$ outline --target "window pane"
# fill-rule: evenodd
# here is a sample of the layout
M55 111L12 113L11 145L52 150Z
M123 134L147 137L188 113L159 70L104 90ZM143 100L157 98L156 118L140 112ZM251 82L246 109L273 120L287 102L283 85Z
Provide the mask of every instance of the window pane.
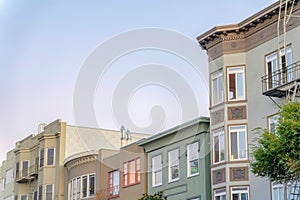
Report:
M40 152L40 167L43 167L44 165L44 149L41 149Z
M82 197L87 197L87 176L83 176L82 183L83 181L82 186Z
M219 138L220 142L219 140L220 146L220 161L224 161L225 159L225 137L224 139L225 136L223 130L220 136L220 140Z
M52 200L52 185L46 185L46 200Z
M237 76L237 87L236 85L237 89L237 98L240 99L244 98L244 83L243 79L244 79L243 73L238 73Z
M80 199L81 197L81 177L79 178L77 178L77 199Z
M237 151L238 153L237 146L237 134L236 132L232 132L231 135L231 159L236 159L238 158L238 154Z
M135 170L136 172L135 165L135 160L131 161L129 163L129 184L134 184L135 182Z
M155 171L161 169L162 164L161 163L161 159L162 161L161 156L161 155L157 156L152 158L153 164L152 162L153 166L153 170Z
M219 136L218 135L214 137L214 160L215 162L219 162L220 161L219 154Z
M239 195L237 194L232 194L232 200L239 200Z
M246 158L246 142L245 133L246 132L242 131L240 132L239 133L239 158Z
M23 161L22 164L22 176L24 177L28 176L28 161Z
M199 158L198 146L198 142L195 142L195 143L188 145L188 155L189 161L194 160Z
M236 90L235 86L236 88L236 83L235 74L229 74L229 95L228 93L229 97L229 100L236 99Z
M190 175L197 174L198 172L199 165L198 167L199 162L198 164L198 158L197 160L191 161L190 162Z
M178 166L173 166L171 169L171 180L173 180L179 178L179 166L177 165Z
M48 150L47 157L47 165L53 165L54 163L54 149L53 148L49 148Z
M94 175L90 175L89 178L89 194L90 196L94 196L95 194L95 187L94 182L95 178Z
M42 186L39 186L39 188L38 195L39 195L38 199L41 200L42 200L42 190L43 192Z
M218 82L217 78L213 80L213 104L219 103L218 102Z
M154 181L155 185L157 185L162 183L162 171L159 171L155 173L155 183Z

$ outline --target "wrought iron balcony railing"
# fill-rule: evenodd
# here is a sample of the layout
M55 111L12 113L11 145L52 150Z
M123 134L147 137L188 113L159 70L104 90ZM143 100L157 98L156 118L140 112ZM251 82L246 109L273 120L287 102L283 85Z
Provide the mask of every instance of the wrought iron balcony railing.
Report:
M297 62L292 64L281 69L275 71L270 74L266 74L266 75L262 77L262 93L267 96L282 97L286 95L287 90L291 88L293 86L289 84L296 82L294 81L300 81L300 61Z

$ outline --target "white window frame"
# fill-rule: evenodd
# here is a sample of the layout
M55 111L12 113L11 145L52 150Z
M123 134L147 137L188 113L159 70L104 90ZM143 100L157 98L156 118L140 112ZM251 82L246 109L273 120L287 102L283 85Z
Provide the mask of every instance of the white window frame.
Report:
M245 77L245 66L238 66L234 67L228 67L227 70L227 100L230 102L234 101L238 101L245 100L246 98L246 87L245 82L246 84ZM236 98L232 99L229 97L231 97L230 88L230 78L229 78L231 74L235 74L235 86ZM237 84L237 74L239 74L242 73L243 81L242 79L243 87L243 96L239 96L238 92L238 88L239 88Z
M43 185L39 185L38 188L38 200L42 200L43 198ZM41 192L42 194L39 193ZM41 190L40 189L41 187ZM41 197L41 198L40 199L40 197Z
M247 199L249 200L249 187L247 186L240 186L236 187L231 187L231 199L233 199L233 194L237 194L239 195L239 199L237 200L241 200L241 194L245 194L246 192L247 196Z
M213 131L213 163L216 164L225 162L226 152L226 138L225 134L224 127L223 128L217 129ZM215 161L216 156L214 155L216 154L215 149L215 145L217 142L216 140L215 142L215 137L218 137L218 142L219 154L218 152L219 161ZM223 147L224 153L223 151L224 157L222 161L221 159L221 151L222 149L221 138L223 135Z
M247 160L248 158L248 141L247 126L245 125L238 125L236 126L229 126L229 135L230 141L229 139L230 145L229 144L230 152L229 150L230 155L230 157L229 155L231 161L242 160ZM232 151L231 146L232 141L231 134L234 132L238 133L237 134L237 150L238 158L233 158L232 155ZM239 137L240 137L239 133L241 132L244 131L245 133L245 158L241 158L240 155L240 150ZM240 128L233 131L231 129L233 128Z
M175 149L168 152L168 177L169 183L172 182L179 180L180 176L180 172L179 157L179 149ZM173 179L172 178L172 170L173 168L177 168L178 172L178 177L177 177ZM172 153L176 153L175 158L172 163Z
M221 197L220 198L220 199L219 200L223 200L224 199L221 199L222 195L223 197L225 194L225 200L226 200L226 190L225 188L223 189L219 189L214 191L214 200L218 200L218 199L217 198L217 197Z
M119 196L120 190L120 172L117 168L117 170L109 171L108 174L108 180L109 196L110 198L114 198ZM116 181L115 179L115 176L118 177Z
M152 187L156 187L162 185L163 177L162 170L162 155L160 154L161 155L157 155L153 157L152 156L151 162L152 160ZM155 162L154 164L156 158L159 158L160 156L160 160L161 162L157 164L160 166L157 169L153 166L155 166ZM160 182L156 182L157 180L155 179L155 175L156 173L160 173L161 177L160 179L162 180Z
M52 191L51 192L51 200L55 199L54 198L54 185L52 184L46 184L45 187L45 200L47 200L47 186L51 186Z
M55 148L53 147L49 148L45 148L47 149L46 164L48 166L55 166ZM48 163L49 149L53 149L53 164L48 164Z
M218 71L213 73L212 72L211 79L211 87L212 101L211 101L213 106L221 103L224 102L224 80L223 71ZM214 84L214 81L216 81L217 87L215 92ZM217 98L215 95L216 92ZM219 82L222 81L221 83ZM216 97L216 101L215 99Z
M70 200L78 200L78 199L94 197L96 194L96 178L95 173L92 173L88 174L84 174L73 178L69 180L68 185L68 197L66 197ZM83 177L87 176L87 182L86 195L87 196L83 197ZM94 193L92 196L90 193L90 177L93 176L94 176ZM78 186L78 182L80 181L80 183Z
M96 187L95 182L96 184L95 174L93 173L91 174L89 174L88 177L88 197L92 197L95 196L96 190L95 191ZM93 176L94 178L94 190L93 188L94 193L92 196L90 193L90 177Z
M199 175L200 168L199 163L200 165L199 158L199 142L194 142L192 143L187 145L187 177L191 177L194 176ZM193 145L197 144L197 159L190 158L190 154L191 148ZM191 162L194 162L192 161L197 161L198 169L197 173L191 174Z

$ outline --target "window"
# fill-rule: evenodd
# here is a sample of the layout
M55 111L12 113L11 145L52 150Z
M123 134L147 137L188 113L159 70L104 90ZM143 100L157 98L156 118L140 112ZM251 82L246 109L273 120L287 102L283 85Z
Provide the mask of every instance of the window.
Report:
M292 76L296 75L292 73L294 73L292 70L292 51L291 47L287 47L286 49L282 48L280 51L280 56L279 63L280 61L279 65L281 68L283 73L282 74L282 81L283 83L292 81L294 77Z
M53 192L53 186L51 183L50 185L46 185L46 200L52 200Z
M95 194L95 175L93 174L94 175L89 175L89 196L94 196Z
M270 117L268 117L268 128L271 133L275 133L276 131L276 127L278 123L279 117L279 115L274 115Z
M162 155L159 155L152 158L152 185L153 187L158 186L162 184Z
M168 159L169 165L168 163L169 178L169 182L171 182L179 179L179 149L175 149L175 150L169 152L168 155Z
M291 200L298 199L299 192L300 186L298 182L293 182L295 183L289 182L287 185L287 193L288 197L287 199ZM272 185L272 200L284 200L284 188L282 184L273 182Z
M235 187L231 188L231 199L234 200L248 200L249 198L249 188L247 187Z
M48 148L47 155L47 165L52 166L50 165L54 165L54 148Z
M81 177L78 177L77 180L77 199L80 199L81 197Z
M228 81L227 79L228 85L228 101L243 100L245 99L245 84L244 67L233 67L227 69L228 77Z
M224 93L223 76L223 72L221 71L214 73L211 78L212 80L212 105L215 105L220 103L224 101Z
M14 200L18 200L18 195L15 195L15 196Z
M44 149L41 149L40 152L40 163L39 161L40 165L40 167L41 169L44 165Z
M23 200L27 200L27 195L25 194L21 194L20 198L21 197L20 199Z
M16 165L16 178L19 178L19 162L17 162Z
M119 182L120 184L119 175L119 171L115 170L116 171L109 172L109 196L110 198L115 197L119 195Z
M277 53L277 52L266 57L266 71L268 75L268 89L279 86L279 74L277 73L273 73L279 70L278 64Z
M33 196L33 200L37 200L37 191L34 191Z
M223 190L218 190L214 191L214 200L226 200L226 189L221 189Z
M23 161L22 164L22 177L27 177L28 175L29 165L29 161Z
M87 176L83 176L82 181L83 182L82 189L82 195L83 199L85 197L87 197ZM75 184L75 189L73 190L76 190L76 186Z
M123 163L123 186L126 186L135 184L140 183L140 158L139 158Z
M199 174L199 151L198 142L194 142L196 143L190 144L187 147L187 163L188 169L187 173L188 177L191 176Z
M2 192L4 190L5 186L5 179L1 179L1 185L0 192Z
M13 169L10 169L6 171L6 184L8 184L12 182L13 182Z
M41 184L38 189L38 200L42 200L43 192L43 188Z
M74 178L72 182L73 190L72 189L72 194L73 198L71 199L76 200L76 189L77 191L76 182L76 178Z
M246 126L231 126L233 127L229 127L230 137L230 159L233 160L243 159L247 159L247 141Z
M216 163L223 162L225 159L225 139L224 128L223 128L221 129L220 129L213 131L213 136L214 134L213 141L213 145L214 143L213 150L213 162Z

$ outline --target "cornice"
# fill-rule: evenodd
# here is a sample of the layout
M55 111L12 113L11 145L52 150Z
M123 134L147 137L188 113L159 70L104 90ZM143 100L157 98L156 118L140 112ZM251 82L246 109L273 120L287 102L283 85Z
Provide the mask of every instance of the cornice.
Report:
M93 155L89 155L89 156L82 157L71 161L64 166L66 166L68 171L77 166L78 166L89 163L94 162L98 161L97 160L97 156Z

